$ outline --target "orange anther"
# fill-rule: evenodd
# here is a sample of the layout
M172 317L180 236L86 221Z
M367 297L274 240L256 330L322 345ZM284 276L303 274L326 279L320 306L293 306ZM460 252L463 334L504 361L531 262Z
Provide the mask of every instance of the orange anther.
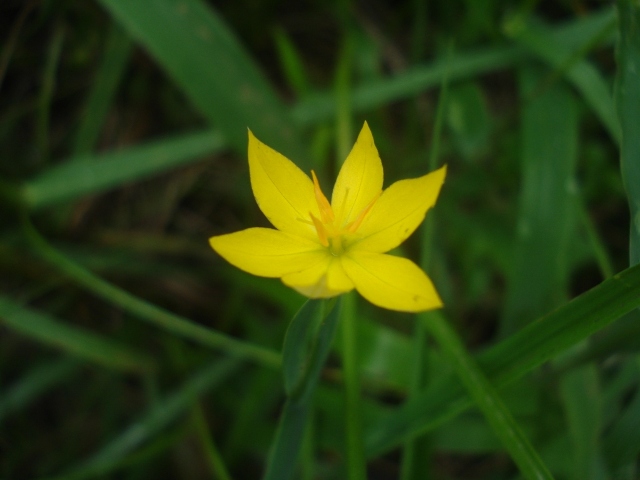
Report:
M328 247L329 245L328 234L326 229L323 223L310 212L309 213L311 218L316 229L317 234L320 241L323 246Z
M350 233L355 233L361 224L365 217L371 209L377 200L380 196L382 192L380 192L372 199L358 215L353 221L346 225L346 230Z
M330 223L334 221L334 214L331 206L325 195L323 194L316 176L315 172L313 170L311 171L314 185L314 190L316 201L318 205L321 217L323 223Z

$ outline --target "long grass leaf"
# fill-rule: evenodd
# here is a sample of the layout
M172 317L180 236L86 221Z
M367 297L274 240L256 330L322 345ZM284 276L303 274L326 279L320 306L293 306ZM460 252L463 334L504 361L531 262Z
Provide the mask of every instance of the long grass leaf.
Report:
M461 341L438 312L433 312L430 316L420 318L436 339L451 363L457 375L505 448L519 468L524 477L532 480L553 478L545 465L526 437L501 398L487 379L474 360L470 357Z
M99 364L114 369L139 373L150 372L154 367L154 361L142 353L86 330L62 322L43 312L30 308L22 306L5 297L0 297L0 322L13 331L49 346L57 348L67 353Z
M118 468L125 457L132 454L146 442L178 419L188 411L198 397L222 382L238 369L239 363L237 359L228 358L222 360L218 360L196 373L181 386L172 393L149 408L138 421L129 426L92 456L80 465L72 468L66 473L54 479L56 480L69 479L78 480L82 478L92 478L99 474L103 474Z
M287 111L263 74L215 10L201 0L151 0L143 3L126 0L101 0L101 4L147 49L183 90L191 101L216 128L220 129L230 146L243 155L246 151L247 140L246 133L248 127L262 140L280 152L298 161L305 161L305 150L297 137Z
M112 152L96 156L90 155L71 159L47 170L24 184L18 191L22 203L34 210L77 198L83 195L99 193L108 189L199 160L205 155L216 153L226 146L220 133L208 131L165 139L119 152Z
M5 387L0 395L0 423L8 415L26 408L42 394L51 388L68 379L78 372L81 364L77 359L68 357L59 360L48 362L37 366L24 373L22 377L13 384Z
M603 470L603 459L600 449L600 441L602 414L601 416L602 403L599 389L598 374L594 364L588 364L581 368L566 372L560 380L560 392L565 407L568 429L573 451L571 466L573 480L598 480L610 477Z
M118 305L135 316L169 332L207 346L225 351L226 353L247 359L251 359L272 368L279 368L281 364L280 354L269 349L238 340L198 324L141 299L107 282L66 257L46 242L29 223L25 220L25 231L30 242L40 256L84 288L98 295L114 305Z
M555 357L573 345L605 327L626 313L640 306L640 265L625 270L527 326L519 332L506 339L479 355L477 360L482 370L492 384L499 387L517 379ZM367 433L367 455L377 454L398 445L407 439L432 429L457 415L472 405L471 401L454 378L446 377L429 387L378 424L372 426Z
M98 70L86 103L82 120L75 137L73 150L74 158L80 155L89 153L94 148L114 97L128 62L132 49L132 43L128 35L115 23L110 30L106 42L104 57Z
M601 32L595 32L594 38L587 38L584 44L578 48L573 49L560 41L555 39L552 30L533 23L516 22L516 27L507 29L512 38L532 53L548 63L557 70L557 74L563 76L577 88L605 127L613 140L619 143L620 139L620 126L615 114L613 100L609 85L597 69L590 63L581 57L587 54L590 47L598 43L599 38L608 36L615 28L615 19L611 18L608 23L603 26ZM550 76L547 80L554 80Z
M619 41L617 49L617 60L618 64L615 87L615 102L622 132L622 140L620 146L620 151L622 175L628 197L631 218L630 237L630 264L634 265L640 262L640 135L638 135L638 125L640 125L640 72L637 67L640 63L640 8L637 3L630 0L619 0L617 4L619 17Z
M555 84L532 98L525 106L522 119L522 183L518 209L518 221L513 261L509 277L501 327L503 335L513 333L526 324L564 301L569 267L566 260L575 228L573 222L575 201L568 187L573 182L578 149L578 119L576 103L570 91L563 85ZM523 68L521 89L526 99L545 75L532 68Z

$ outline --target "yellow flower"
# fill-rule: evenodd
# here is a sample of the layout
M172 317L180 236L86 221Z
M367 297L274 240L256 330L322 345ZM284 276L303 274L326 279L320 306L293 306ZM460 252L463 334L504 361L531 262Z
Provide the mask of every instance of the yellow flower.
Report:
M373 304L389 309L410 312L424 311L441 307L442 303L431 281L419 267L408 259L383 253L400 245L422 222L427 212L435 203L446 174L446 166L422 177L398 181L383 191L383 167L366 121L357 140L340 171L329 202L321 190L314 171L311 179L288 159L261 142L249 131L248 157L252 189L259 207L275 228L254 228L210 238L211 247L231 264L254 275L276 278L309 298L329 298L355 289Z

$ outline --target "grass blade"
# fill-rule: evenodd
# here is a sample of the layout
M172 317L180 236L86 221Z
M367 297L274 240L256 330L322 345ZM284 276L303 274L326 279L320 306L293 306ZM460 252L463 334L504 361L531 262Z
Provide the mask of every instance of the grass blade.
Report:
M29 241L41 257L88 290L131 313L137 317L174 334L213 348L220 349L232 355L253 360L270 367L278 369L281 365L281 359L279 354L269 349L241 341L212 330L136 297L129 293L109 283L70 260L46 242L26 220L25 229Z
M192 103L221 131L231 147L243 155L246 151L247 138L246 131L248 127L263 141L280 152L298 161L305 160L305 150L298 141L287 111L260 70L212 7L199 0L186 0L179 2L168 0L152 0L143 3L126 0L101 0L102 5L147 49L183 90Z
M596 480L609 477L603 470L603 460L600 450L601 414L602 404L598 382L598 373L594 364L589 364L581 368L565 373L561 379L560 391L565 407L569 434L573 451L572 478L576 480Z
M4 389L0 399L0 424L7 415L25 408L38 397L49 389L73 376L79 370L80 364L77 359L69 358L64 358L60 360L45 363L34 368L25 373L15 384Z
M132 46L129 36L118 26L114 24L111 28L106 43L104 58L99 68L91 91L84 109L84 114L75 138L73 150L75 157L92 151L99 137L101 129L130 57Z
M574 49L554 38L553 31L540 25L536 25L531 22L525 23L515 22L506 30L515 40L529 51L549 64L557 70L557 74L562 75L577 88L605 127L614 141L620 143L620 126L615 114L613 101L609 85L593 65L581 58L587 53L589 48L608 35L615 29L615 18L611 18L594 37L585 39L584 44ZM551 76L547 80L554 80Z
M141 353L85 330L65 324L47 314L20 305L5 297L0 297L0 322L10 329L44 344L60 349L65 352L110 368L129 372L146 373L154 369L154 360Z
M448 358L461 381L493 430L501 441L503 446L510 454L524 476L530 479L552 479L552 476L528 440L500 397L475 362L467 353L465 347L440 314L434 312L427 318L420 318L436 339Z
M518 223L512 268L509 277L501 327L503 335L512 334L532 320L550 310L564 301L569 267L566 260L575 228L573 224L574 203L573 194L567 187L573 182L578 148L578 119L576 103L570 91L563 85L555 84L532 98L524 108L522 124L522 184L518 210ZM521 87L524 97L528 97L545 76L531 68L522 70Z
M498 388L517 379L558 355L571 346L600 330L626 313L640 306L640 265L625 270L527 326L519 332L485 351L477 357L478 364L490 382ZM426 389L368 431L366 445L368 455L376 454L398 445L407 439L432 429L462 412L472 404L455 378L447 377Z
M618 0L619 34L619 41L617 51L617 61L618 65L615 88L615 102L622 133L622 140L620 144L620 149L622 176L628 196L631 217L630 240L630 264L634 265L640 262L640 137L638 133L638 126L640 122L640 73L637 67L640 63L640 8L637 3L630 0Z
M237 369L239 365L237 359L225 359L216 361L195 374L173 393L160 401L149 409L138 421L127 428L114 439L81 465L60 476L55 480L88 478L111 471L118 467L121 461L168 426L191 408L196 398L223 381Z
M217 152L226 146L221 135L216 132L208 131L175 137L118 152L114 152L101 155L73 158L47 170L22 186L19 192L22 203L34 210L77 198L83 195L98 193L125 183L133 181L199 160L205 155Z

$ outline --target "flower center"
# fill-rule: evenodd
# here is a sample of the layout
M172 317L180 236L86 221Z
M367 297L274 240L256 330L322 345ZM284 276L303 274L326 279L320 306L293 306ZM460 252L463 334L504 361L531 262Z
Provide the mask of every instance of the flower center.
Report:
M328 248L332 255L337 256L341 255L345 250L348 245L348 237L353 236L372 207L379 196L379 194L375 196L369 204L357 215L353 221L346 223L346 220L342 225L338 225L331 205L322 191L319 185L315 172L312 170L315 197L319 208L320 218L317 218L313 213L309 212L310 217L316 230L318 237L322 245Z

